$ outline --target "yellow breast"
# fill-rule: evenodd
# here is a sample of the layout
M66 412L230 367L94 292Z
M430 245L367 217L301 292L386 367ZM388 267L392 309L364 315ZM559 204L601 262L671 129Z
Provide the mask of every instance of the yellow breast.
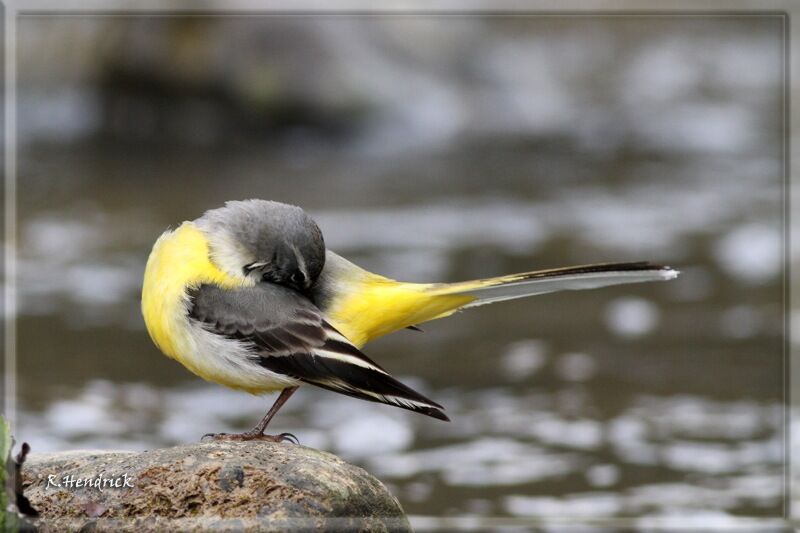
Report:
M209 250L206 236L190 222L185 222L174 231L167 231L157 240L149 257L146 268L142 291L142 311L147 329L152 339L163 353L188 365L182 358L181 347L185 345L188 332L186 327L188 298L187 289L206 283L213 283L225 287L243 286L244 281L230 276L213 264L209 258Z

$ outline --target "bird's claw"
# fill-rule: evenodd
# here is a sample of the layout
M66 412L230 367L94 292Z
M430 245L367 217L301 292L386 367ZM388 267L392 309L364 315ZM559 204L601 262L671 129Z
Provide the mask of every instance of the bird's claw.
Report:
M294 434L286 432L285 432L278 435L282 440L292 442L293 444L300 445L299 440Z

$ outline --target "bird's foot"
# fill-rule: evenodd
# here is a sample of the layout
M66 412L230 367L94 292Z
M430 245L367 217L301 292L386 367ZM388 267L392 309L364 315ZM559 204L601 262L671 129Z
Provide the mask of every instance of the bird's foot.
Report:
M200 439L203 440L208 439L218 441L223 441L227 440L232 441L247 441L256 440L274 442L282 442L287 441L299 445L299 439L294 435L290 433L282 433L278 435L269 435L261 433L249 431L249 432L229 434L227 433L207 433Z

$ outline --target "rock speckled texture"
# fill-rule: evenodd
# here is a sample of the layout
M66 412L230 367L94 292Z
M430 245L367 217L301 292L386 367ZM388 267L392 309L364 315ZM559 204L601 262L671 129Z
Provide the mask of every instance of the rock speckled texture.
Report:
M409 531L410 527L399 503L379 481L362 469L348 464L331 454L287 443L253 442L205 442L139 453L131 452L84 451L51 454L32 454L23 469L25 492L41 515L40 527L45 531L94 530L163 531L167 530L270 531L307 530L376 531ZM118 480L116 484L124 484L126 474L131 487L69 486L69 479Z

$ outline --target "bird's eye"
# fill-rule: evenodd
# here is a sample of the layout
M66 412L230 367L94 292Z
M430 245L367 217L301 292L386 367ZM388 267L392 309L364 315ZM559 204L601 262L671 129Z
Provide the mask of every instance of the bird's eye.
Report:
M270 282L272 281L272 277L270 273L263 273L261 277L262 282Z
M291 276L290 278L293 283L299 286L304 284L306 278L303 272L299 270L296 270Z

